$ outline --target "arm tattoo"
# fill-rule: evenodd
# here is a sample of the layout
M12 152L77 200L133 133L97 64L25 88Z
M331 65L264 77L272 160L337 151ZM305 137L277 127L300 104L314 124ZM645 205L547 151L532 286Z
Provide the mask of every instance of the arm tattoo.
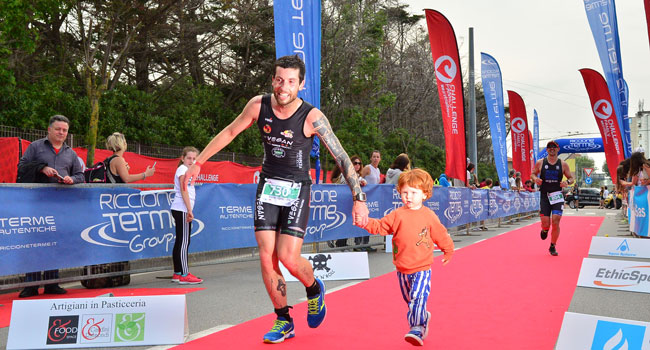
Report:
M358 175L354 170L354 167L348 155L341 145L339 140L333 132L330 124L327 118L323 115L313 122L313 126L317 134L329 150L347 182L354 196L355 195L362 192Z

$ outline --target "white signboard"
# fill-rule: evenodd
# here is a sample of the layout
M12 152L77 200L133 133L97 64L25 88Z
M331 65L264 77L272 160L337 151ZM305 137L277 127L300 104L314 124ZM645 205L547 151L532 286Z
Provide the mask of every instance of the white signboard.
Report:
M84 348L89 347L112 347L175 344L183 343L188 333L185 295L159 296L109 297L30 300L14 300L6 349Z
M604 350L625 349L650 350L650 323L614 318L566 312L563 321L555 350L572 350L581 349Z
M650 258L650 240L639 238L627 238L605 237L598 237L596 236L592 238L589 254L592 255L615 256L625 257L646 258Z
M650 293L650 263L648 262L585 258L583 261L577 285L579 286L618 290Z
M369 268L367 252L347 252L345 253L330 253L302 254L312 265L315 277L324 280L338 280L365 279L369 279ZM280 262L280 267L283 275L286 281L297 281L297 279L289 273L287 269Z

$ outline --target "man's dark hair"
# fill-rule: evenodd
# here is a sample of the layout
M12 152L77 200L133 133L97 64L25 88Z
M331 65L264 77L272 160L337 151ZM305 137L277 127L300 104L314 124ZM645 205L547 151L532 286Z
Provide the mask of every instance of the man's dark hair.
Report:
M285 69L290 68L299 69L299 79L301 83L304 79L306 70L305 65L301 58L297 55L290 55L281 57L276 60L274 64L273 76L275 76L276 71L278 66Z
M54 115L50 118L48 126L52 126L55 122L64 122L70 125L70 122L68 118L62 115Z

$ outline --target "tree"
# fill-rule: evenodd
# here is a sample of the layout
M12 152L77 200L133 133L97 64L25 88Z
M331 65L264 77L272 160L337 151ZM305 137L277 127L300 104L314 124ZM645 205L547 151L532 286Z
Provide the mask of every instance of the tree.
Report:
M115 66L125 58L125 54L131 43L132 39L141 23L133 15L133 8L130 2L122 2L116 1L107 3L99 2L95 4L79 1L75 4L77 33L83 51L82 62L83 81L90 106L90 119L87 134L87 141L88 153L86 163L89 165L94 163L94 153L97 141L97 135L99 119L100 101L103 94L109 87L111 80L116 81L120 79L120 70L112 76ZM95 18L103 20L95 22Z

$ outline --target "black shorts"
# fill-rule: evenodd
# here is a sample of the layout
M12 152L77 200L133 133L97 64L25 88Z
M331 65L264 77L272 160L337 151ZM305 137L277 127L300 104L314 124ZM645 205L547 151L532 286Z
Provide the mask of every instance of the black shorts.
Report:
M550 217L552 213L552 215L558 215L562 216L564 204L563 202L558 203L551 205L548 197L546 193L540 193L540 216L546 216Z
M268 203L262 202L260 198L264 184L267 181L265 176L261 175L256 194L254 221L255 231L278 231L283 234L286 234L300 238L304 238L308 222L310 210L310 198L311 180L301 181L301 188L298 197L290 207L286 207Z

